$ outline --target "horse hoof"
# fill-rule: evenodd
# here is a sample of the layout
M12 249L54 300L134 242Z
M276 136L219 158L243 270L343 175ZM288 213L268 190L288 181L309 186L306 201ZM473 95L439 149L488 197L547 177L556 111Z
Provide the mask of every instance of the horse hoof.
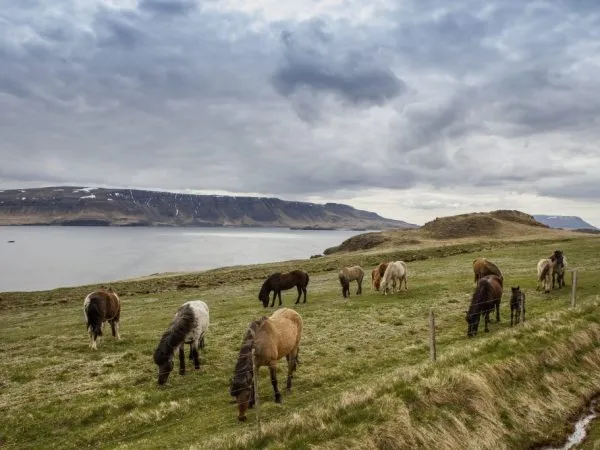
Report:
M184 374L185 376L185 371L179 371L179 374L183 376Z
M244 417L238 417L238 420L241 422L245 422L247 418L245 417L247 416L242 416Z
M280 394L276 396L275 399L275 403L281 404L282 402L281 396Z

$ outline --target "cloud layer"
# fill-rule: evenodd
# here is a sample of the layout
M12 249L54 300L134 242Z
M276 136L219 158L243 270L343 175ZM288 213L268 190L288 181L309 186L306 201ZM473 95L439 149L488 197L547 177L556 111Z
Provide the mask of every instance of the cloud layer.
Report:
M359 198L367 192L441 192L458 189L466 195L511 192L522 195L592 202L600 200L595 178L600 171L600 12L592 2L465 1L454 5L438 0L390 2L297 1L292 4L263 0L257 2L174 0L66 0L50 7L35 0L12 2L0 0L0 158L0 187L66 183L277 194L289 198ZM435 204L424 199L411 207L435 211Z

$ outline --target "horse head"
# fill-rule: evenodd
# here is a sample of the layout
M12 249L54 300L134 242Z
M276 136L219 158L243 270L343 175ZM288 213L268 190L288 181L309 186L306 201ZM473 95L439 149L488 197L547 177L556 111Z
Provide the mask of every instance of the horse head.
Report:
M173 352L165 352L163 348L159 345L154 354L154 361L158 368L158 384L163 385L165 384L170 374L174 367L173 356Z

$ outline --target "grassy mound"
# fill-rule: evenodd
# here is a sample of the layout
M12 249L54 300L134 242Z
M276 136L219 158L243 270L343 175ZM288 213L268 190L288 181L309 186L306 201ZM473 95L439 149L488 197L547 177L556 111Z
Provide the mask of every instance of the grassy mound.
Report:
M556 246L556 241L462 243L416 250L391 249L391 253L349 253L301 261L223 269L194 274L157 277L113 284L119 290L133 295L124 295L120 342L103 336L96 353L89 350L82 315L82 296L90 287L48 292L2 294L5 307L0 315L0 415L0 439L7 448L208 448L464 448L466 441L473 448L525 448L537 442L562 438L570 419L600 385L599 315L600 239L589 235L559 242L571 265L579 267L578 307L568 308L570 286L547 295L535 291L535 263ZM311 274L307 304L294 305L295 290L283 292L283 305L299 310L305 323L300 352L302 362L294 378L293 391L275 405L267 369L259 373L262 433L257 434L254 410L246 423L239 423L227 389L247 323L271 311L263 309L256 296L263 276L276 268L303 268ZM180 376L175 369L164 388L156 387L157 370L152 360L153 351L179 304L198 297L208 303L212 320L201 357L204 370ZM464 316L473 287L471 262L476 254L493 258L506 276L500 323L491 323L491 332L467 339ZM361 264L366 271L388 256L415 256L409 264L408 291L385 296L371 290L366 280L361 297L352 284L350 300L342 299L337 274L340 265ZM518 284L527 293L527 320L524 326L509 327L509 287ZM433 364L428 361L428 315L431 307L435 311L439 361ZM279 387L285 384L285 360L278 364Z

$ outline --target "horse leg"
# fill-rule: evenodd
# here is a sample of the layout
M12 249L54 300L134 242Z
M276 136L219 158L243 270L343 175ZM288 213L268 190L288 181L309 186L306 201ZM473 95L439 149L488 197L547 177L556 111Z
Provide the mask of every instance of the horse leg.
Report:
M295 372L297 364L297 356L296 356L292 353L292 354L287 356L288 366L288 373L286 385L286 392L290 392L292 388L293 371L294 372Z
M277 293L279 301L279 306L282 306L282 304L281 291L280 289Z
M500 321L500 300L499 298L495 304L496 310L496 322L499 323Z
M484 315L484 332L489 332L489 328L488 326L489 322L489 318L490 310L487 310Z
M281 394L278 389L278 386L276 374L276 366L272 365L270 366L269 366L271 381L273 388L275 396L275 402L277 403L281 403Z
M196 345L193 345L192 348L192 353L194 364L195 369L200 369L200 362L198 349Z
M307 301L307 290L306 286L303 286L302 290L303 290L304 299L303 303L306 303Z
M362 294L362 279L358 279L360 280L357 280L358 286L357 295Z
M185 355L184 346L183 344L179 346L179 364L180 362L179 372L180 376L185 374Z
M114 319L112 319L108 321L110 324L113 338L116 338L116 324Z
M276 301L277 291L274 291L273 293L273 297L272 301L270 305L270 307L274 307L275 299Z
M302 292L302 289L300 285L295 286L297 287L298 296L296 301L295 304L298 304L300 301L301 296Z

